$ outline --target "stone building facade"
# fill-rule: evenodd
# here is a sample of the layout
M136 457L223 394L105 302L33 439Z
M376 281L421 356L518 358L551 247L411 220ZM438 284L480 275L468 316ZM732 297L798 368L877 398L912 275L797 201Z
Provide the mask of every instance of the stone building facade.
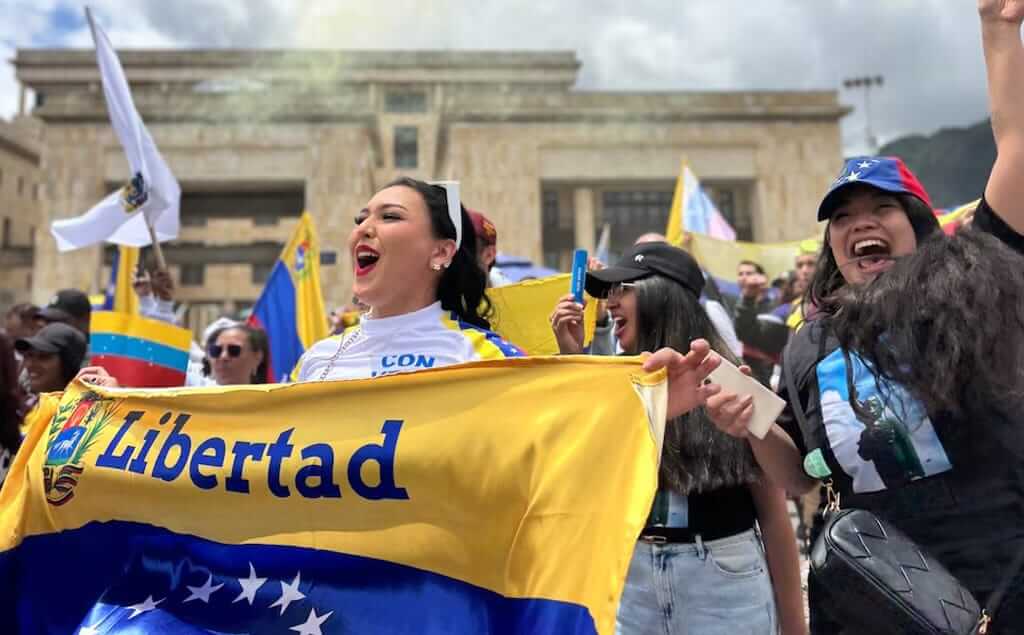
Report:
M0 313L13 304L30 300L33 284L34 243L41 220L41 201L43 194L40 166L39 122L23 117L11 122L0 121Z
M138 108L183 188L181 236L165 249L180 286L179 297L204 315L251 305L302 208L313 212L326 254L322 272L327 303L336 306L347 299L351 265L345 246L354 215L379 187L398 175L462 181L464 203L488 214L498 226L500 251L563 267L574 246L592 247L604 222L611 224L615 251L641 232L663 228L680 162L686 159L744 238L766 242L807 236L814 206L842 158L838 121L846 112L834 92L590 92L573 89L580 65L573 52L454 52L186 50L120 53ZM36 226L81 212L127 179L127 165L108 123L92 51L19 49L13 62L18 79L38 95L32 114L45 123L40 153L46 196ZM57 254L48 232L37 232L33 297L39 302L64 285L98 287L103 279L103 249Z

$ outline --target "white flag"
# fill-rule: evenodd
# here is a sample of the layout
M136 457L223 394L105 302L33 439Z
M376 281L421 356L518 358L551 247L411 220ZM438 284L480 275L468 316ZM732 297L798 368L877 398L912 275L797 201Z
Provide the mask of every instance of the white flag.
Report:
M146 222L151 223L160 242L177 238L179 226L180 187L158 150L134 105L121 64L107 36L94 20L88 7L86 13L94 41L104 94L112 126L126 155L131 170L125 187L109 195L82 216L52 222L51 229L60 251L68 251L105 241L128 246L139 247L149 245L152 241Z

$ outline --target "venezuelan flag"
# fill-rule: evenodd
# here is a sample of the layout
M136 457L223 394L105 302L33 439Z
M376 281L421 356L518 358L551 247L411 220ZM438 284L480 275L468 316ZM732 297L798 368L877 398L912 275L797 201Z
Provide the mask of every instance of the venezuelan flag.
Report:
M268 336L270 352L267 382L284 381L307 348L328 335L328 325L320 284L320 248L312 217L304 211L293 234L273 269L249 319L249 323L263 329Z
M493 331L507 341L513 343L529 355L557 355L559 350L549 322L549 317L560 298L569 292L571 284L571 274L562 274L538 280L529 280L486 290L492 304L493 314L490 320ZM584 345L590 346L595 331L597 302L590 298L584 310Z
M942 229L947 235L953 235L963 224L964 219L974 212L980 202L980 198L969 203L946 209L936 209L935 213Z
M139 313L138 297L132 284L133 272L138 265L139 253L139 248L120 245L114 254L109 281L104 292L100 294L93 294L89 296L93 311L114 311L133 314Z
M684 160L681 165L674 193L665 234L670 244L678 245L682 244L684 232L701 234L725 241L735 240L736 233L702 188L699 180Z
M179 387L184 386L191 342L191 331L163 322L125 313L106 311L93 311L90 321L91 364L103 367L118 379L122 386L139 387Z
M611 633L631 556L656 491L666 400L664 375L642 376L639 358L584 358L523 358L466 364L368 380L155 391L94 389L74 383L63 395L44 395L0 495L0 616L11 620L8 632L44 633L429 633Z

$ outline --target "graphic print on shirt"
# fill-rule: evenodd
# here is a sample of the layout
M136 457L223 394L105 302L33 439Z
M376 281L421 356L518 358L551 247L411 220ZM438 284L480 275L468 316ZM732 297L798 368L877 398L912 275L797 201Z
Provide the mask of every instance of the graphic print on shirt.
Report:
M371 377L376 377L398 373L433 368L437 365L438 360L437 356L428 354L407 352L381 355L373 358L373 368ZM447 361L441 365L446 365L453 362Z
M912 481L947 471L952 467L947 454L923 406L901 387L887 382L878 383L860 358L851 353L853 383L856 389L860 414L851 406L847 380L847 362L840 348L818 363L816 371L821 399L822 416L829 444L842 469L852 479L854 493L864 493L899 487Z

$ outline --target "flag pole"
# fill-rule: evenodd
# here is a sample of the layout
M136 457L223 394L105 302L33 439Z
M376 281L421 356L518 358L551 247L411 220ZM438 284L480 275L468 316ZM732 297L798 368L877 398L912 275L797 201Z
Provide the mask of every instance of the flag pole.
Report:
M145 223L151 238L154 255L156 259L158 268L159 270L168 271L166 262L162 250L161 245L157 237L153 224L148 217L144 217Z

